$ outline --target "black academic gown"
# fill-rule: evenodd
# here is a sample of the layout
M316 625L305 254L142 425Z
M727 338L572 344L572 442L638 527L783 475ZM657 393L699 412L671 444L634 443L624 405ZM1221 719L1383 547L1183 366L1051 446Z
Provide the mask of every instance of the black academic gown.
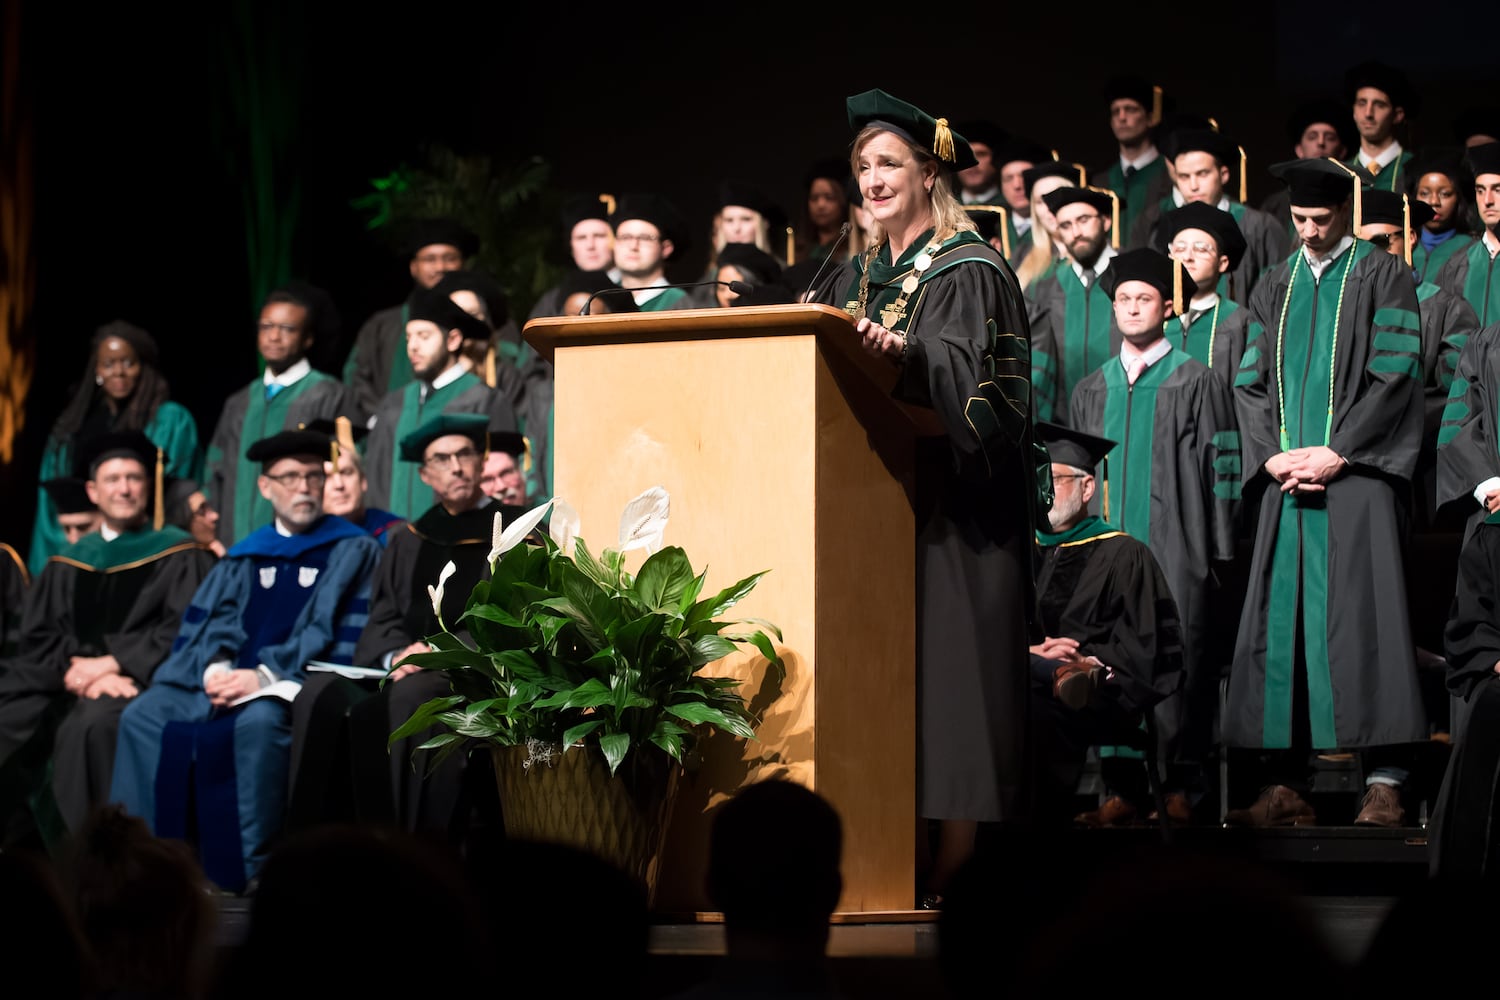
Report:
M3 676L5 659L13 654L21 631L30 579L25 563L13 547L0 542L0 676Z
M1293 744L1293 683L1304 684L1311 747L1359 748L1425 740L1426 724L1417 679L1401 561L1405 504L1421 443L1423 408L1420 328L1415 290L1405 262L1356 240L1316 283L1301 251L1266 277L1251 299L1247 349L1234 385L1247 489L1264 487L1230 680L1223 741L1234 747L1291 748ZM1267 460L1285 449L1325 444L1350 463L1319 498L1284 496L1263 469Z
M1468 539L1487 513L1483 505L1474 499L1473 492L1482 482L1500 476L1500 428L1496 428L1497 409L1500 405L1500 324L1492 324L1474 333L1460 351L1453 379L1441 417L1436 443L1436 503L1439 509L1452 505L1466 516L1464 536Z
M106 542L100 534L88 535L48 562L33 591L19 648L21 653L0 681L0 757L8 757L25 744L34 764L45 765L49 752L53 758L52 790L61 816L70 829L78 830L91 807L107 799L119 716L129 698L76 698L65 691L62 682L74 656L114 655L124 673L143 691L168 652L195 590L215 561L212 552L195 543L187 533L171 526L155 532L146 527Z
M1036 494L1028 379L1028 329L1021 292L1008 265L977 235L968 231L943 242L900 316L886 314L888 329L908 332L909 344L893 394L903 402L933 408L947 434L918 442L916 484L918 812L926 818L1016 822L1024 819L1030 781L1024 749L1029 701L1028 615L1032 589L1030 563ZM921 237L893 267L887 245L870 268L866 312L879 319L896 301L931 233ZM858 312L862 259L847 263L818 286L814 300Z
M1228 388L1208 367L1180 350L1172 350L1143 372L1132 387L1117 356L1079 383L1073 397L1070 426L1117 442L1099 473L1103 481L1095 503L1108 496L1110 522L1149 547L1171 588L1181 623L1185 677L1183 696L1161 707L1157 728L1167 751L1176 759L1200 761L1210 747L1221 666L1210 647L1211 603L1215 587L1213 566L1234 559L1241 485L1239 437Z
M1188 309L1187 323L1180 317L1173 317L1165 324L1165 335L1172 345L1212 369L1228 388L1232 385L1244 352L1248 312L1232 300L1219 296L1212 305L1201 310Z
M1462 298L1430 282L1421 282L1416 286L1420 315L1424 385L1424 427L1421 451L1413 478L1415 530L1424 530L1434 524L1438 507L1437 488L1437 447L1444 413L1463 348L1479 330L1478 320L1471 306Z
M1169 583L1147 545L1091 516L1065 533L1037 532L1037 625L1044 636L1077 639L1081 656L1093 656L1114 671L1114 679L1101 686L1102 704L1075 711L1059 703L1048 686L1036 688L1033 702L1038 754L1050 780L1042 795L1044 811L1054 819L1065 819L1088 747L1119 741L1120 729L1175 695L1183 679L1179 619Z
M1241 306L1247 304L1255 285L1263 273L1287 257L1292 247L1288 227L1263 211L1231 200L1226 210L1234 217L1246 242L1246 248L1235 268L1219 280L1218 292ZM1132 245L1148 246L1166 254L1169 242L1161 221L1164 214L1177 207L1176 200L1169 196L1137 221L1138 231L1132 238Z
M1460 553L1455 595L1443 639L1448 668L1447 683L1452 694L1468 706L1469 723L1455 743L1435 805L1429 832L1429 867L1432 875L1469 880L1500 878L1500 825L1497 821L1497 793L1500 789L1500 676L1495 670L1500 654L1500 525L1493 514L1478 526Z
M1072 393L1079 382L1109 359L1118 357L1122 339L1115 321L1112 301L1099 285L1097 277L1092 277L1087 289L1069 261L1061 261L1052 273L1028 288L1028 320L1031 333L1031 377L1036 419L1066 424L1070 417Z
M1500 321L1500 258L1492 257L1483 238L1476 240L1466 248L1452 255L1434 277L1429 276L1428 280L1464 298L1473 308L1482 327Z
M363 426L372 416L387 393L409 382L414 376L405 352L405 329L408 307L405 302L373 313L360 328L341 375L352 395L351 418Z

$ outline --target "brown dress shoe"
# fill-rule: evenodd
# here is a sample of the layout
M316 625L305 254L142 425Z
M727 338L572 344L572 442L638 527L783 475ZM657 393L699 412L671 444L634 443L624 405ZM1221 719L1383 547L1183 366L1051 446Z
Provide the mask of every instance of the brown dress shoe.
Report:
M1103 667L1085 662L1074 662L1058 667L1054 673L1054 695L1067 707L1074 710L1081 710L1094 701L1098 686L1105 672Z
M1367 826L1399 827L1403 825L1404 817L1404 809L1401 804L1399 787L1379 782L1369 785L1359 813L1354 821L1356 825Z
M1192 807L1186 795L1180 792L1170 792L1165 795L1165 800L1168 822L1180 826L1189 825L1192 821ZM1159 823L1159 813L1154 808L1148 816L1148 821L1152 823Z
M1223 821L1228 825L1263 827L1298 825L1315 825L1316 819L1313 809L1292 789L1283 785L1272 785L1263 790L1259 798L1249 808L1227 811Z
M1074 823L1096 828L1129 825L1136 816L1136 808L1127 800L1117 794L1105 800L1098 809L1082 813L1075 817Z

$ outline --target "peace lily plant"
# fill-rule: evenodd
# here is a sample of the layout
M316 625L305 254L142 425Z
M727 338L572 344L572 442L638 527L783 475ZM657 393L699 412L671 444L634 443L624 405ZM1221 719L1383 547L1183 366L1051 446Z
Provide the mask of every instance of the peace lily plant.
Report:
M669 514L669 494L657 486L630 501L621 518L617 545L594 557L581 536L578 513L563 499L550 500L503 527L500 515L495 516L490 578L475 585L455 633L441 618L442 596L455 567L449 562L428 592L442 631L427 640L434 650L401 661L448 673L453 694L428 701L390 737L394 741L438 725L442 731L421 745L445 756L474 741L502 747L556 748L598 747L613 774L632 753L650 743L680 763L705 725L751 739L755 722L733 678L704 675L703 668L750 643L780 672L784 666L767 633L782 637L776 625L758 618L718 619L752 591L765 570L700 600L707 570L696 574L681 547L660 547ZM647 549L648 556L635 574L625 571L626 552ZM753 626L756 630L720 634L728 626ZM548 528L539 527L550 510Z

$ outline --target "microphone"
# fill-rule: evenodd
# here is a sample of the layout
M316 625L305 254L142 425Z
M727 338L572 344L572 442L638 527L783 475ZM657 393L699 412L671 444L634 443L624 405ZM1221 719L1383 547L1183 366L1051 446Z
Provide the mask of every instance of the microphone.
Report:
M846 237L850 228L850 223L846 221L841 225L839 235L822 264L818 269L808 287L798 301L804 303L808 302L808 297L824 275L829 264L834 258L835 253Z
M648 286L648 288L664 290L669 289L682 289L707 286L725 286L738 295L746 295L754 291L754 285L741 281L720 281L716 280L685 283ZM595 299L601 296L619 292L630 293L639 289L634 289L615 286L593 293L586 302L578 315L587 316Z

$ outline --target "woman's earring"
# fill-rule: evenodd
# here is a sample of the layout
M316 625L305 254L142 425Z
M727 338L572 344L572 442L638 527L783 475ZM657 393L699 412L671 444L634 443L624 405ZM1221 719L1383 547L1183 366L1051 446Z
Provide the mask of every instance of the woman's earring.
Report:
M102 386L104 380L102 375L96 375L96 386Z

